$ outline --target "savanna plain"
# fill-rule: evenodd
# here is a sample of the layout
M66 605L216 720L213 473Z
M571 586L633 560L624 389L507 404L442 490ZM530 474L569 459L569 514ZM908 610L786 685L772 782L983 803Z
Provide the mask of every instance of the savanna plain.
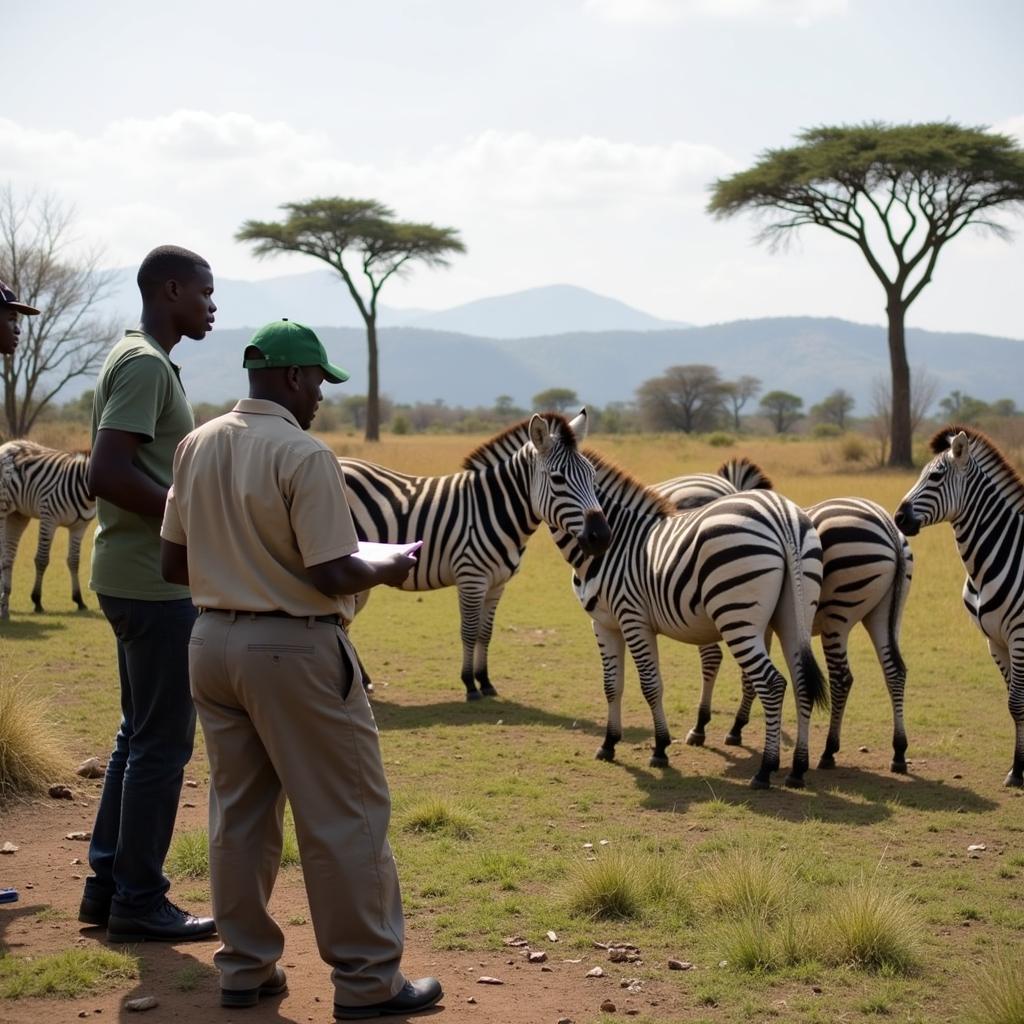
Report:
M594 760L606 723L600 663L590 624L569 589L570 572L542 526L499 605L489 665L500 696L467 704L460 678L456 591L415 595L380 589L351 629L376 685L373 702L394 801L392 832L407 911L410 972L442 975L447 992L440 1015L455 1021L594 1022L900 1021L1023 1024L1024 1014L1024 796L1003 786L1014 743L1004 683L961 605L963 571L947 524L913 538L914 578L901 635L907 682L908 775L891 774L891 707L874 651L860 626L852 633L850 659L855 678L835 771L815 770L827 729L827 714L814 713L807 789L785 790L780 771L768 793L747 788L760 758L764 724L757 706L740 748L723 744L739 697L739 675L726 657L704 748L682 742L696 715L701 677L696 649L661 639L666 711L674 738L667 770L648 767L652 724L630 664L624 701L625 734L615 764ZM85 756L106 757L118 717L114 644L92 594L88 612L75 613L68 593L63 532L55 546L40 616L29 612L35 530L24 536L15 571L11 621L0 625L0 668L23 695L40 699L61 749L73 800L13 800L1 808L0 837L20 848L0 861L0 883L21 889L21 902L0 909L0 1020L25 1021L123 1018L125 997L151 993L161 1001L148 1020L329 1020L328 974L316 955L294 842L289 841L272 908L285 933L292 995L283 1002L233 1015L217 1009L211 946L126 949L104 959L102 935L75 922L87 845L64 836L90 827L100 786L70 773ZM752 439L717 448L697 439L651 435L592 437L588 443L646 482L715 469L725 458L748 455L799 505L846 494L873 498L892 512L917 474L869 469L844 458L843 441ZM197 912L210 906L205 857L206 764L199 735L171 856L172 897ZM336 451L419 473L451 473L481 438L442 436L389 438L372 447L345 435L324 435ZM782 767L792 754L796 712L787 694Z

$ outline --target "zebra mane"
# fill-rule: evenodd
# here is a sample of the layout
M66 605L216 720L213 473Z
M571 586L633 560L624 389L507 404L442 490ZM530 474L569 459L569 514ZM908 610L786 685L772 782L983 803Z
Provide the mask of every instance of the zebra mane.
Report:
M996 485L1004 486L1008 483L1016 486L1019 494L1024 495L1024 479L991 438L977 428L959 424L950 424L937 432L930 440L929 445L933 453L940 454L951 447L952 439L962 431L969 439L972 456L982 462L985 473ZM981 459L978 452L981 448Z
M601 505L618 504L636 511L644 512L659 517L675 516L676 509L667 499L652 488L644 484L602 455L590 449L584 449L583 454L594 466L596 473L596 488Z
M530 440L529 433L530 419L525 419L484 442L466 456L462 464L463 470L478 470L487 468L507 461ZM576 438L567 418L558 413L549 412L539 414L547 422L550 432L557 435L571 450L575 450L577 446Z
M773 490L774 486L772 481L759 465L745 457L739 457L725 462L717 469L717 475L723 478L733 485L737 491L760 489Z

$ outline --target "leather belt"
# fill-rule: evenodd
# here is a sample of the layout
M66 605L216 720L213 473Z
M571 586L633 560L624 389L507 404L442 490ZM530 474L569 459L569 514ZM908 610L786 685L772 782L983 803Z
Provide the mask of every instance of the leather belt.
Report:
M339 626L344 626L344 619L339 614L311 615L294 615L283 610L253 611L204 607L199 608L200 613L207 613L214 612L225 615L230 616L233 620L240 617L270 617L290 619L309 622L314 621Z

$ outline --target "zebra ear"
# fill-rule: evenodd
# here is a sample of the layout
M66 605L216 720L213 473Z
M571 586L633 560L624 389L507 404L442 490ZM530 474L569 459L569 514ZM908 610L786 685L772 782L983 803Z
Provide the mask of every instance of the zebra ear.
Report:
M969 440L965 432L962 431L953 437L950 447L953 462L958 468L962 468L965 464L967 460L969 452Z
M569 423L571 429L578 442L582 442L586 438L588 426L588 415L586 407L583 407L577 416L572 419Z
M533 414L529 423L529 435L530 439L539 454L543 454L547 451L551 444L551 436L548 425L545 419L538 414Z

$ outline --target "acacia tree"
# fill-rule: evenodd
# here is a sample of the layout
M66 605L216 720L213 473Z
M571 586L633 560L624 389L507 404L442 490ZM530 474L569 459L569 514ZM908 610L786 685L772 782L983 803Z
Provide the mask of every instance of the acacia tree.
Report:
M94 376L118 332L117 322L99 314L97 308L109 291L109 275L100 271L101 251L73 252L73 212L51 196L16 198L9 186L0 190L0 278L10 284L22 301L41 310L38 316L23 317L21 338L15 353L2 359L4 410L9 436L26 437L43 411L69 382L83 376Z
M730 408L734 430L738 433L741 429L740 414L746 403L760 392L762 384L759 379L751 375L742 375L737 381L724 383L721 387L721 392L725 401Z
M989 216L993 209L1024 202L1024 151L1008 136L946 122L896 125L873 122L861 125L816 127L799 133L800 146L765 151L752 168L713 183L709 212L724 218L749 209L770 217L758 239L779 245L794 230L809 224L824 228L856 244L885 290L891 375L891 466L911 466L910 375L905 342L906 310L931 280L940 250L971 223L1005 236L1007 230Z
M821 402L811 407L811 415L819 418L822 422L832 424L842 431L846 429L846 417L852 410L855 404L855 399L844 389L840 388L833 391Z
M280 222L247 220L235 235L236 240L254 242L253 253L260 258L283 252L296 252L316 257L331 266L342 278L365 323L368 349L368 366L365 440L379 441L380 415L377 321L379 292L388 279L409 269L417 261L433 267L448 266L450 254L466 252L456 229L396 220L393 210L375 200L330 197L282 204L287 216ZM365 295L356 284L359 273L364 279Z
M763 396L760 405L760 410L762 414L769 418L778 433L784 433L803 415L800 411L803 405L803 399L797 395L781 390L774 390Z
M722 408L722 382L715 367L703 364L690 364L669 367L661 377L649 379L637 389L638 403L644 418L652 429L674 429L688 433L712 427Z
M535 394L532 400L535 409L546 410L563 413L570 408L578 408L581 404L575 390L564 387L552 387Z

